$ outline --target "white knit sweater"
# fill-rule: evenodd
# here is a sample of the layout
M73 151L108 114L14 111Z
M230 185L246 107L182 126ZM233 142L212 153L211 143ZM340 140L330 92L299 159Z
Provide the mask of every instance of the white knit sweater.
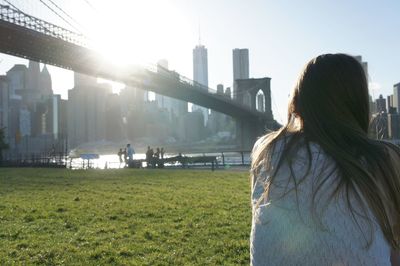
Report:
M252 198L253 214L251 236L251 265L258 265L390 265L390 247L385 239L381 230L371 213L367 213L372 219L372 227L368 225L365 219L359 217L353 218L348 209L343 192L333 201L327 200L336 184L338 177L334 169L335 165L334 161L325 154L317 144L311 144L312 159L310 172L298 186L297 193L293 190L282 197L283 192L294 187L293 182L290 178L291 171L287 163L283 164L276 176L274 183L270 188L269 198L263 198L264 186L271 174L271 171L262 171L259 176L253 177ZM305 148L300 148L292 165L292 171L298 179L304 176L307 171L308 156ZM317 195L316 202L317 216L312 215L312 195L321 177L328 176L332 173ZM272 157L272 166L276 166L278 160L281 154L282 142L278 142ZM360 204L351 196L351 201L356 210L361 211ZM372 236L372 245L366 249L367 240Z

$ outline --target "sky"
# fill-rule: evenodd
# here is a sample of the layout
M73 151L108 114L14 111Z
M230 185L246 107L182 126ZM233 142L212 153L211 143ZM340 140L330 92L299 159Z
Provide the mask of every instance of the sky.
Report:
M170 68L189 78L193 76L192 50L200 41L208 50L209 87L214 88L220 83L231 88L233 80L232 52L234 48L249 48L250 78L271 77L272 105L274 116L279 122L285 122L288 97L302 68L311 58L324 53L345 53L362 56L364 61L368 62L370 89L370 94L376 99L381 93L385 96L393 93L393 84L400 82L400 72L398 66L400 62L400 1L344 0L327 1L321 0L283 0L279 1L259 0L141 0L115 0L111 2L106 0L51 0L57 4L79 23L76 27L90 37L94 48L120 63L155 63L160 59L167 59ZM38 0L8 0L19 8L28 13L62 26L76 30L53 14ZM73 73L50 66L54 91L66 99L68 90L73 87ZM0 75L4 73L17 63L28 63L24 60L0 54Z

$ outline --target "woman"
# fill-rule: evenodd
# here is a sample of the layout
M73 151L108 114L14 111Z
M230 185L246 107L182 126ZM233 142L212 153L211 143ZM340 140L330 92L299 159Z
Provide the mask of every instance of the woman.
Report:
M345 54L327 54L316 57L307 64L298 81L289 104L287 124L279 130L263 137L256 143L252 156L252 197L253 215L251 237L251 265L389 265L395 261L399 243L397 228L400 214L400 153L397 147L389 143L368 138L369 114L369 98L367 81L363 68L357 60Z

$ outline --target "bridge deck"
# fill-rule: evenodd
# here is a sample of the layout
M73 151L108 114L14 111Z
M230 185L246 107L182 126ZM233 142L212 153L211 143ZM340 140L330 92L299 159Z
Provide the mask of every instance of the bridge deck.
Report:
M95 51L79 45L12 23L0 19L0 52L56 66L89 75L121 82L129 86L152 91L156 93L196 104L240 119L260 121L272 121L272 117L268 117L263 113L251 109L223 96L208 92L208 90L201 86L185 79L181 79L179 75L162 75L156 72L143 68L133 66L127 67L118 66L104 59L105 58Z

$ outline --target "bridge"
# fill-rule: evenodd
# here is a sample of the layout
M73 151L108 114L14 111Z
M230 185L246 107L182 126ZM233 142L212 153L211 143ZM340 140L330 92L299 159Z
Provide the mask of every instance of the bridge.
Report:
M255 105L250 107L222 95L217 94L212 90L173 71L157 71L156 66L145 67L132 65L124 66L115 64L93 49L89 48L89 40L84 36L40 19L23 12L14 6L0 4L0 52L48 64L92 76L98 77L123 83L130 87L134 87L154 92L158 94L193 103L231 116L237 120L238 126L238 136L242 147L250 147L256 138L268 129L277 125L271 114L257 111Z

